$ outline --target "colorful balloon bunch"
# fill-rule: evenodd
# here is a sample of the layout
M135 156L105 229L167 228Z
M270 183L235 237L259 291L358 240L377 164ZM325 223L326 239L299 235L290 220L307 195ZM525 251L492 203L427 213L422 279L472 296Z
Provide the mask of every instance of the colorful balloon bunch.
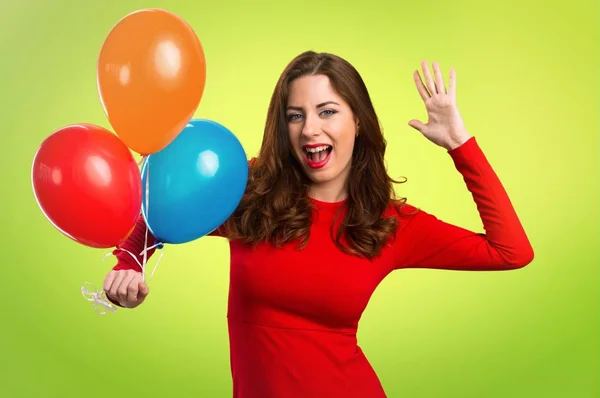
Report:
M206 78L206 65L203 47L191 27L179 17L167 11L156 9L144 9L127 15L112 28L101 49L97 65L97 83L100 99L114 133L94 124L77 124L61 128L45 139L35 154L32 170L33 191L40 209L53 226L68 237L86 246L98 248L111 248L119 245L130 235L139 217L143 215L149 228L161 243L185 243L204 236L222 224L239 204L247 183L248 167L246 154L236 136L217 122L192 118L202 100ZM132 151L143 156L142 171L134 158Z

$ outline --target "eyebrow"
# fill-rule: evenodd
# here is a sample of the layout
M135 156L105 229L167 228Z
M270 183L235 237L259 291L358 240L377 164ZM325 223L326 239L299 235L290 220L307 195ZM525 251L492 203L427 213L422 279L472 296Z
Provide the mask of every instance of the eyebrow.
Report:
M325 101L327 102L319 103L316 108L320 108L324 106L333 104L339 106L339 103L338 103L334 101ZM302 107L294 106L289 106L288 105L287 110L302 110Z

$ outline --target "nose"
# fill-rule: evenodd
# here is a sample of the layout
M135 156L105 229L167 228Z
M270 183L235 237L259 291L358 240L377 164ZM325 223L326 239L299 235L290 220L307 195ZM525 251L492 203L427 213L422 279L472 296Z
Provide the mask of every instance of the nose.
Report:
M305 117L305 121L302 130L302 134L306 137L314 137L319 135L320 133L320 127L319 123L318 118L311 116L313 115L308 115Z

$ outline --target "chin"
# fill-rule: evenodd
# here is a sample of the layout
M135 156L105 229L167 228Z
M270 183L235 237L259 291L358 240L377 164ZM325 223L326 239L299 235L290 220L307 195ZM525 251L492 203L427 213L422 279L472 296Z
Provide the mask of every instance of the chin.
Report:
M332 163L328 164L327 167L319 168L316 169L311 167L306 163L302 161L302 168L305 174L313 184L322 184L327 183L336 179L340 174L341 170L336 164Z
M312 182L316 184L321 184L326 183L334 179L334 174L336 173L330 172L315 172L311 170L306 170L305 168L305 173L306 171L307 175Z

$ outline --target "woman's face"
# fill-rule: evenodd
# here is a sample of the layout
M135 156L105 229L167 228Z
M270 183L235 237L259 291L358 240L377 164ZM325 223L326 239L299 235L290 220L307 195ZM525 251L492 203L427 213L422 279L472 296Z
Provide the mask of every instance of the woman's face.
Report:
M354 115L350 107L333 89L327 76L323 75L308 75L294 80L290 86L287 111L287 119L289 136L294 156L297 158L306 174L314 184L321 185L345 186L349 173L354 145L358 129Z

